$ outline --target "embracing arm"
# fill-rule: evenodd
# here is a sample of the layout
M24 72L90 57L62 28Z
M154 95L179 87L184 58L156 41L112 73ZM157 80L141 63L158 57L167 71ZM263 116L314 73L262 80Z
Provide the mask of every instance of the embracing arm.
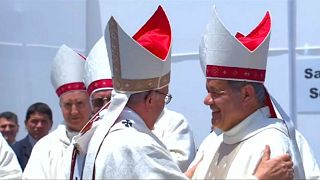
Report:
M253 177L247 177L251 179L251 178L255 179L256 178L261 180L264 179L277 179L292 180L294 175L293 170L293 163L290 156L291 155L285 154L270 159L270 155L271 153L270 148L267 144L264 150L264 153L254 173ZM185 173L186 176L191 179L198 165L201 161L203 156L199 156L198 160L197 160L193 162Z
M186 118L181 114L171 110L165 109L159 119L155 125L153 132L165 145L169 151L173 158L177 163L181 171L186 171L188 167L194 158L196 153L195 143L194 141L193 134Z
M262 157L255 171L254 176L258 178L259 179L277 179L292 180L294 175L293 170L293 163L290 156L291 155L285 154L270 159L270 153L271 155L270 146L266 145L263 156Z

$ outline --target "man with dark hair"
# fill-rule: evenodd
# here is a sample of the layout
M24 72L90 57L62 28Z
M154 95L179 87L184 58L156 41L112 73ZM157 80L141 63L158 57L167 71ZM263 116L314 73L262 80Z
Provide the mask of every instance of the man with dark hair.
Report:
M12 145L16 142L16 138L15 140L18 130L19 130L18 119L17 115L15 113L8 111L7 111L0 114L0 131L2 134L4 138L5 138L9 145Z
M20 165L22 169L23 171L28 161L33 147L36 143L37 141L43 137L48 134L52 126L53 121L52 120L52 112L50 108L47 104L41 102L37 102L37 103L32 104L28 109L26 114L25 125L28 132L28 135L23 139L14 144L12 147L17 156Z
M197 154L197 160L202 156L202 161L198 165L192 178L197 179L278 179L293 179L305 179L300 155L297 150L294 132L290 122L286 117L280 106L278 106L275 100L270 97L263 84L265 79L271 28L271 19L269 11L254 30L246 36L238 33L234 37L226 28L214 10L212 18L207 26L200 45L200 54L201 66L204 72L206 79L206 88L208 93L204 100L204 104L211 108L212 114L212 123L214 128L219 128L223 133L217 137L214 133L210 134L201 145ZM286 153L291 155L293 163L293 169L291 163L283 163L280 169L287 168L287 177L279 176L274 176L273 171L267 171L270 175L263 177L256 171L260 167L259 162L264 159L262 155L266 150L265 146L269 147L267 151L271 153L271 159ZM274 110L278 111L282 119L278 119ZM275 104L276 110L271 102Z

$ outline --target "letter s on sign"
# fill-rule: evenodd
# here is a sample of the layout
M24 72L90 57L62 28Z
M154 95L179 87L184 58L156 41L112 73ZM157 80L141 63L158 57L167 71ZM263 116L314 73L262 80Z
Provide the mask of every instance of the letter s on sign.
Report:
M313 77L313 73L311 72L314 71L310 68L306 68L308 69L305 69L305 78L309 79ZM310 89L310 91L311 91L311 90Z
M310 97L314 99L319 97L319 93L320 93L317 88L311 88L310 91Z

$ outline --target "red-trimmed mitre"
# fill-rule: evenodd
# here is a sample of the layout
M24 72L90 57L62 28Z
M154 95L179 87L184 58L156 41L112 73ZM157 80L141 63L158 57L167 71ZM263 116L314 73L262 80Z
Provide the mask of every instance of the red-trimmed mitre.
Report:
M269 46L271 27L271 21L270 14L268 11L263 19L255 29L253 30L246 36L238 32L235 36L232 36L228 30L224 26L220 19L217 16L215 11L212 22L208 25L209 27L206 33L204 33L200 47L200 56L201 62L205 67L205 73L207 78L212 79L241 80L264 83L265 78L268 52Z
M97 80L93 82L89 85L87 89L89 95L90 94L95 90L98 89L103 89L107 88L111 89L113 88L112 79L99 79L101 80Z
M56 92L59 98L62 94L63 94L70 91L79 90L84 90L85 92L86 88L83 82L73 82L75 83L71 83L65 84L63 85L58 88L57 88Z
M66 45L62 45L59 49L53 61L53 62L51 70L51 81L53 86L56 91L56 92L59 97L64 93L69 92L67 91L82 90L86 90L85 86L83 82L83 72L85 60L86 58L82 55L81 54L76 52L67 46Z
M135 35L131 36L123 30L114 17L110 18L106 27L104 36L108 53L110 66L112 73L113 86L114 90L123 93L133 93L147 91L164 87L168 85L170 81L171 51L172 44L170 23L162 7L160 5L155 12L143 26L139 29Z
M169 52L171 44L171 29L169 21L162 7L160 5L153 15L140 29L133 37L140 45L147 49L156 56L163 60L166 58Z

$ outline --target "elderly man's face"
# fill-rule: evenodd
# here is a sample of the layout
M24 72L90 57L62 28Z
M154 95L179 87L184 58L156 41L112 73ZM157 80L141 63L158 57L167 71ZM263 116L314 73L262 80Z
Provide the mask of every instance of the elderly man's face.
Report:
M85 124L86 124L89 119L91 113L91 109L89 99L89 97L86 91L71 91L66 93L65 93L60 96L60 105L67 128L74 131L80 131Z
M212 80L208 79L206 84L208 93L204 100L204 104L209 106L212 111L212 123L214 127L226 131L230 129L243 120L244 114L242 110L241 110L243 106L241 94L239 91L232 89L226 80Z
M18 131L18 125L16 123L5 118L0 118L0 131L5 139L6 139L9 144L13 144L11 143L15 142L16 135Z
M163 110L166 103L167 103L166 100L169 97L167 96L172 96L168 94L169 89L167 85L166 87L163 88L158 90L155 90L156 94L156 98L158 98L158 100L154 102L156 102L156 119L158 118Z

